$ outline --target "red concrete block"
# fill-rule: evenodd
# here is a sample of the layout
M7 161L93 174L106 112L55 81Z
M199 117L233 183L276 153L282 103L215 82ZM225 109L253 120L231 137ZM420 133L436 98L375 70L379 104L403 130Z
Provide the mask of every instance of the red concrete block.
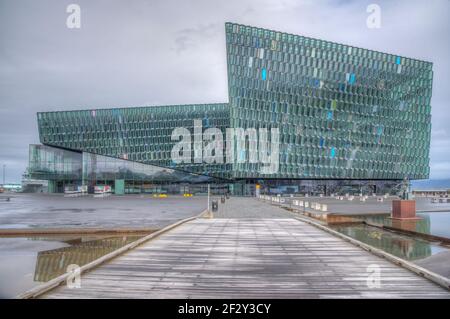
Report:
M415 200L393 200L392 203L392 218L397 219L418 219L416 216L416 204Z

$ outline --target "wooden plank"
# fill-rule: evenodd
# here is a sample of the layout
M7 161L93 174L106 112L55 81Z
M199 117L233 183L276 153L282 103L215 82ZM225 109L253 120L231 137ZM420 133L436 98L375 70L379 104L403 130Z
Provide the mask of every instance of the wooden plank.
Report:
M287 218L255 219L222 218L218 219L197 219L184 224L148 243L142 245L82 276L81 289L71 289L61 286L45 294L42 298L450 298L450 293L432 282L346 241L305 222ZM367 284L367 266L375 264L380 267L380 288L370 288Z

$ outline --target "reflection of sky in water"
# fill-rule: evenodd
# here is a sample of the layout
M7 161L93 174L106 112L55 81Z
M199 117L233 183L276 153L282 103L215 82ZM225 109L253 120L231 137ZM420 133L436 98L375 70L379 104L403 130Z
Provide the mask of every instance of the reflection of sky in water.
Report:
M90 262L121 247L142 237L142 236L90 237L70 236L58 237L39 238L0 238L0 255L1 259L0 268L0 298L12 298L20 293L28 290L39 284L50 280L64 273L68 265L75 264L81 266Z
M41 250L49 250L66 246L69 246L61 242L51 241L46 241L30 240L26 238L0 238L0 256L1 260L0 265L0 298L11 298L24 291L28 290L36 285L33 280L37 253Z
M430 225L430 233L437 236L441 236L443 237L450 238L450 212L438 212L434 213L419 213L418 215L426 220L428 220Z
M412 238L412 237L401 235L373 227L357 224L359 225L343 226L333 226L333 228L342 233L374 247L381 249L398 257L408 260L416 260L425 258L442 251L449 250L444 247L432 244L424 240Z

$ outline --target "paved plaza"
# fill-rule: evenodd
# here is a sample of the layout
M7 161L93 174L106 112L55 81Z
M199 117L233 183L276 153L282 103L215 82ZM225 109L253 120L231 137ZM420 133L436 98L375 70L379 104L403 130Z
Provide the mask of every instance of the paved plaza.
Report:
M0 228L7 228L127 228L160 228L185 218L197 215L207 208L207 196L202 196L186 198L181 196L170 196L166 198L154 198L150 195L140 195L112 196L104 198L96 198L89 196L74 198L68 198L61 195L29 194L14 194L10 202L0 202Z

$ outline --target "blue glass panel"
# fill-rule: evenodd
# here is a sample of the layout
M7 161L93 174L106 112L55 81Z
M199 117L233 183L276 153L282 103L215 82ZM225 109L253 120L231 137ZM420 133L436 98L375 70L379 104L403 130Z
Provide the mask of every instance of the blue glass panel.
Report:
M324 139L322 138L320 138L320 147L323 147L324 145Z
M327 114L327 118L328 120L332 120L333 118L333 112L331 111L330 110Z
M267 77L267 73L266 69L262 69L261 76L263 81L264 80L265 81Z
M317 79L314 80L314 85L315 87L319 87L320 85L320 81Z
M332 159L335 158L336 154L336 150L335 147L332 147L330 152L330 156Z

